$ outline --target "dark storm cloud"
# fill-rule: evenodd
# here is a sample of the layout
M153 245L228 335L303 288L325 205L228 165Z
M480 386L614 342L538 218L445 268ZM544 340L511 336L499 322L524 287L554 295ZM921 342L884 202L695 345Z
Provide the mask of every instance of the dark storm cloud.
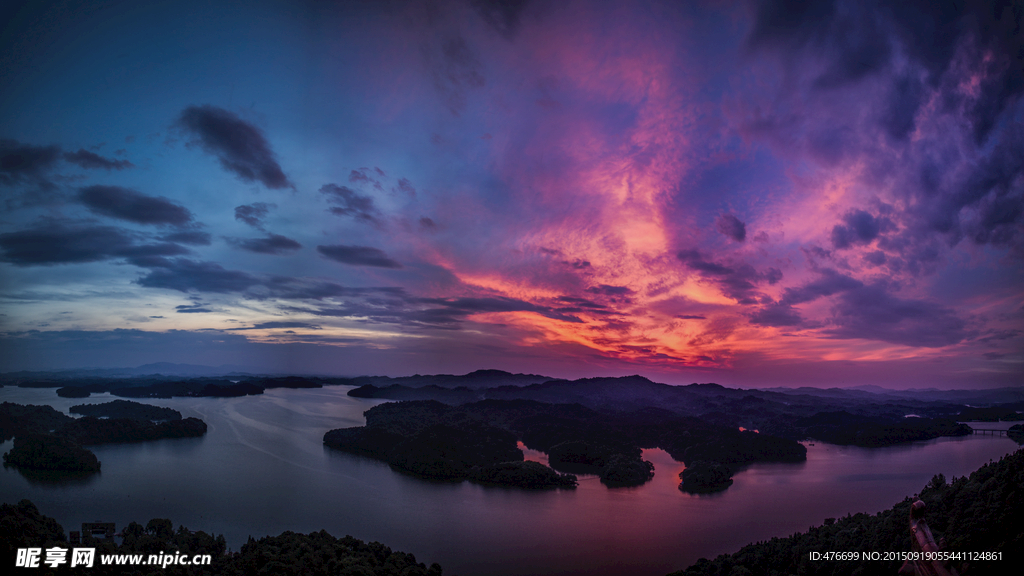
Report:
M579 307L597 309L605 309L607 306L582 298L567 296L561 296L556 300L573 304Z
M625 296L632 295L635 291L625 286L615 286L602 284L595 287L588 288L586 291L589 293L599 294L609 296Z
M142 224L162 224L180 226L188 224L192 219L191 211L166 199L148 196L131 189L115 186L94 185L80 189L76 199L94 213Z
M188 230L165 235L159 238L164 241L192 245L211 245L212 238L209 233L198 231L186 231Z
M327 196L329 202L336 205L329 210L336 215L346 215L365 222L378 223L378 211L371 197L363 195L348 187L329 183L321 187L319 192Z
M99 226L69 226L59 223L48 223L35 228L0 235L0 248L3 252L3 260L21 266L92 262L119 257L130 258L186 255L188 249L173 243L147 244L136 244L136 237L127 231L113 227Z
M820 42L827 33L821 23L830 21L835 15L834 1L809 1L767 0L758 3L755 21L747 40L749 46L756 48L767 46L785 47L791 50L800 48L813 41Z
M880 266L886 263L887 258L884 252L880 251L875 251L866 254L862 257L865 261L874 266Z
M65 153L63 156L66 161L87 169L122 170L128 168L135 167L132 163L126 160L109 159L87 150L80 148L77 152L71 153Z
M715 262L707 259L697 250L684 250L677 253L677 258L688 268L696 272L703 278L714 283L722 290L724 294L742 304L756 304L764 297L757 289L757 285L763 282L774 284L781 280L782 272L776 268L769 268L763 273L758 273L751 265L743 263L737 264Z
M410 196L415 197L416 195L416 190L408 179L402 177L398 182L398 190Z
M782 327L803 325L803 320L794 306L827 297L835 297L824 334L833 338L873 340L915 347L940 347L957 343L970 336L965 323L952 309L928 301L900 298L891 294L888 288L881 284L866 284L836 271L826 269L817 271L821 277L800 287L787 288L779 302L764 306L749 316L750 322L757 325Z
M144 260L136 260L135 264L152 269L149 273L139 278L136 283L144 287L173 289L183 292L195 291L220 293L241 292L260 283L260 279L243 271L227 270L217 263L178 258L173 259L159 258L152 258Z
M1024 69L1020 64L1024 50L1024 35L1021 31L1021 10L1018 3L996 0L947 3L919 0L912 2L902 2L889 5L895 30L908 54L929 70L930 82L934 84L956 63L957 57L971 59L972 68L985 73L977 87L978 98L966 109L972 124L976 142L980 143L987 138L998 118L1011 102L1019 97L1024 88Z
M60 148L56 146L35 146L8 139L0 139L0 184L9 185L28 181L37 183L46 187L52 187L52 183L46 179L46 174L54 167L60 156Z
M178 124L195 136L207 152L217 157L224 168L247 182L259 182L271 189L295 188L281 169L268 142L260 129L226 110L209 105L187 107L179 117Z
M402 268L401 264L390 258L381 250L372 247L345 245L319 245L316 250L327 258L344 264L391 268Z
M897 53L926 70L926 83L937 87L959 57L971 63L970 68L984 72L975 100L965 108L977 143L983 142L996 124L998 118L1024 91L1024 69L1020 64L1024 47L1024 36L1021 32L1021 11L1010 2L997 0L964 2L936 2L929 0L915 0L893 3L827 0L796 2L788 0L769 0L758 3L754 24L747 39L748 48L777 50L794 63L804 53L826 58L827 65L814 84L821 89L835 88L890 69ZM883 121L890 136L905 138L918 108L923 102L918 81L908 75L896 80Z
M263 219L269 214L269 209L277 205L270 203L257 202L249 205L245 205L237 206L234 211L236 220L241 221L257 229L263 230Z
M829 269L823 269L818 271L820 278L797 288L786 288L780 301L781 304L789 306L813 301L819 298L833 295L842 292L858 289L864 286L862 282Z
M744 131L769 138L778 149L807 155L826 165L855 164L866 167L863 185L890 189L902 202L902 208L889 216L862 207L863 221L837 224L831 236L836 249L868 244L887 233L884 226L874 233L869 216L883 225L886 217L900 228L897 251L886 250L887 266L894 270L922 269L911 255L939 237L950 247L966 238L980 244L1012 246L1016 253L1024 253L1024 140L1018 127L1024 104L1024 30L1021 26L1022 12L1017 3L995 0L968 2L934 2L927 0L893 2L831 0L806 2L773 0L756 3L754 22L746 41L750 54L777 56L793 77L778 85L778 90L760 101L753 97Z
M377 323L394 324L411 327L429 327L456 330L470 315L488 313L529 312L562 321L576 323L583 322L579 318L550 307L538 305L517 299L501 297L429 298L412 298L397 294L381 298L368 295L360 300L351 300L342 306L334 306L317 309L293 309L306 313L322 316L354 318Z
M1016 338L1022 334L1022 331L1017 329L1006 329L1002 330L996 329L990 329L984 333L981 337L978 338L978 341L984 343L988 343Z
M444 38L436 48L433 54L432 70L434 78L434 84L451 113L457 117L466 109L469 90L484 86L486 82L483 73L483 67L480 61L465 39L460 35L456 34Z
M878 237L881 231L892 227L891 222L886 218L876 218L869 213L862 210L852 210L843 217L844 224L834 226L831 233L831 239L833 246L837 249L846 249L856 244L863 245L869 244Z
M350 298L372 300L404 300L408 298L403 287L348 287L323 279L269 275L254 275L243 271L226 269L219 264L207 261L197 261L185 258L166 258L179 255L175 253L162 254L156 253L146 255L136 248L135 255L127 259L129 263L150 270L135 282L143 287L171 289L186 292L241 293L246 299L263 300L269 298L296 300L322 300L326 298Z
M528 4L528 0L470 0L471 5L475 8L485 22L505 38L509 40L513 39L520 26L521 14Z
M716 222L716 229L721 233L729 237L738 242L744 241L746 237L746 225L732 214L721 214Z
M936 185L940 194L937 198L933 188L927 187L929 176L923 171L921 189L917 196L923 202L928 202L928 208L923 215L928 228L945 235L952 244L967 236L977 243L1007 244L1024 240L1024 220L1021 216L1024 211L1024 135L1019 131L1009 130L1001 134L992 152L969 166L965 175L946 186Z
M780 327L799 326L803 321L798 311L791 306L780 303L776 303L762 307L748 316L751 324L763 326Z
M230 238L227 240L233 245L241 249L252 252L263 254L281 254L285 252L299 249L303 246L296 241L281 235L271 233L265 238L250 239Z
M917 111L922 102L925 92L922 82L917 78L906 76L901 76L892 83L885 108L885 112L881 120L881 124L891 138L898 141L905 140L910 133L915 129Z
M963 320L959 318L953 310L931 302L898 298L890 294L881 286L873 285L851 290L840 295L833 311L834 327L824 332L833 338L874 340L915 347L940 347L958 343L970 335Z

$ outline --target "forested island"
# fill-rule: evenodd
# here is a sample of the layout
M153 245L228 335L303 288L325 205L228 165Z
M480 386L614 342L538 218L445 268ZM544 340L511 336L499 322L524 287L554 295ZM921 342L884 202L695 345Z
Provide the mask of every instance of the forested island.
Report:
M436 400L456 406L486 399L506 400L523 399L566 404L577 403L597 411L626 412L655 407L683 416L693 416L717 425L755 430L791 440L818 440L832 443L872 447L970 434L970 428L956 421L972 419L976 410L959 403L960 396L937 391L919 396L875 393L853 390L829 390L805 389L780 391L731 389L715 384L697 384L674 386L653 382L641 376L615 378L589 378L570 381L554 379L524 386L501 385L488 388L444 387L435 384L391 383L383 387L369 382L349 392L353 397L399 400ZM1016 411L1024 405L1018 400L983 409L979 414L1019 415ZM998 395L994 391L988 394L993 399L1016 399L1021 395L1011 390ZM962 399L973 401L988 399L983 392Z
M181 413L170 408L149 405L136 402L121 400L115 400L110 402L97 404L85 404L73 406L69 409L69 413L98 418L124 418L154 421L182 420Z
M170 409L123 401L116 401L105 404L72 407L72 411L123 416L101 418L86 416L76 419L68 416L48 406L23 405L7 402L0 403L0 438L4 441L14 437L14 445L10 452L4 455L4 464L30 470L53 472L94 472L100 470L100 464L95 455L83 446L100 444L140 442L169 438L199 437L207 432L207 424L198 418L182 418L180 413Z
M998 461L983 466L968 477L956 478L949 482L941 474L934 477L919 493L875 515L861 513L837 519L827 519L824 524L802 533L748 545L733 554L723 554L712 560L702 559L685 570L674 572L669 576L708 576L798 574L812 576L853 576L863 574L898 574L903 560L835 561L810 559L810 552L839 551L864 553L878 551L902 552L911 550L909 519L911 504L918 498L925 503L926 519L936 541L945 538L945 550L953 552L1002 552L1002 560L957 560L952 563L962 576L1015 573L1011 567L1020 564L1020 550L1024 549L1024 450L1018 450Z
M706 461L738 466L760 461L800 462L806 458L806 448L794 441L717 425L653 408L626 413L603 413L575 404L552 404L529 400L487 400L453 407L436 401L410 401L383 404L365 411L366 426L331 430L323 436L326 446L386 461L398 470L429 478L451 480L476 479L497 463L523 461L523 455L516 442L548 454L551 468L564 472L597 474L608 487L637 486L653 478L653 465L641 458L642 448L662 448L680 462ZM510 477L508 484L523 485Z
M597 411L626 413L647 408L660 408L681 416L696 417L713 424L759 431L784 439L824 441L839 444L875 447L971 433L969 428L956 422L976 420L1015 420L1024 418L1024 393L1021 389L893 391L870 386L858 389L777 388L769 389L735 389L713 384L667 385L636 376L565 380L534 374L514 374L498 370L479 370L462 375L365 376L349 377L321 376L273 376L236 373L220 376L186 377L148 373L130 376L131 371L96 370L53 373L17 373L0 375L2 383L24 387L57 388L58 396L81 397L103 392L124 398L231 397L262 394L272 388L317 388L325 386L354 386L348 394L354 397L395 400L436 400L453 406L488 400L532 400L555 404L578 404Z
M3 456L3 465L48 472L99 472L100 463L94 454L77 443L64 437L46 434L28 433L15 436L12 449Z
M192 531L182 526L175 530L172 521L165 519L151 519L144 527L134 521L124 528L120 545L113 540L89 539L83 545L97 549L94 567L84 569L88 574L113 575L163 576L169 573L190 575L213 574L228 576L267 574L290 576L325 576L339 574L374 576L442 576L442 568L436 563L429 566L417 562L413 555L393 550L377 542L367 543L349 536L337 539L324 531L303 534L285 532L278 536L251 539L236 552L228 552L224 536L214 536L201 531ZM54 547L70 548L64 529L56 520L41 514L31 501L23 500L17 504L0 504L0 555L7 566L15 566L17 548L33 547L46 549ZM198 554L211 555L211 564L203 566L134 566L129 570L124 566L103 566L100 562L100 555L118 554L149 554L173 555L177 553L191 557Z
M791 461L803 458L797 441L816 440L837 444L876 447L972 433L959 419L1020 419L1024 396L1020 390L899 392L880 390L801 389L741 390L712 384L666 385L639 376L561 380L534 374L513 374L497 370L480 370L463 375L418 375L396 378L377 376L342 377L249 375L183 377L152 374L124 378L95 375L26 374L3 376L5 383L31 387L54 387L62 397L83 397L99 391L126 398L231 397L262 394L271 388L314 388L339 385L353 386L348 395L360 398L438 402L458 409L459 421L446 414L428 422L412 415L412 428L396 430L392 419L368 421L366 430L331 431L323 438L326 445L387 461L397 470L436 479L473 479L480 482L526 486L570 486L572 474L598 474L607 486L635 486L648 481L654 473L653 466L640 457L641 448L661 447L690 468L687 478L681 478L680 489L693 493L726 489L735 468L756 461ZM120 401L105 404L75 406L72 411L102 418L103 423L83 418L64 430L64 436L80 444L134 441L202 434L197 422L179 422L173 411ZM542 415L494 421L490 412L480 413L483 401L515 403L527 401L557 407ZM524 460L513 440L549 454L550 470L521 464L487 471L487 466ZM614 436L603 431L616 430L626 435ZM584 417L572 410L588 410Z

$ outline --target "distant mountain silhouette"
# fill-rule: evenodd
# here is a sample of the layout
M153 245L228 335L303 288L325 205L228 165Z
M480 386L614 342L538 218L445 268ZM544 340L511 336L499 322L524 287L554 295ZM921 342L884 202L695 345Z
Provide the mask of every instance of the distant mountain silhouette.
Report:
M532 374L515 374L500 370L487 369L474 371L464 375L441 374L437 375L416 375L405 377L367 376L341 379L343 384L358 386L370 385L379 388L398 386L409 388L435 387L449 389L464 388L473 390L505 386L520 387L547 382L553 379L547 376Z
M4 381L21 380L46 380L50 379L61 380L80 378L123 378L145 376L213 376L242 375L247 374L245 367L234 365L223 365L215 367L200 365L159 362L147 364L133 368L85 368L45 371L26 371L10 372L2 374Z

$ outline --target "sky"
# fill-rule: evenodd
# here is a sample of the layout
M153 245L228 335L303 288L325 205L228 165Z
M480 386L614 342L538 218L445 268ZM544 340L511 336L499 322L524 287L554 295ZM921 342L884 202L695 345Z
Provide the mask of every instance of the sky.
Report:
M855 386L966 388L1024 385L1024 10L1020 2L842 1L547 2L508 0L341 2L7 2L0 24L0 371L136 366L153 362L240 366L255 371L351 375L453 373L489 368L568 378L638 374L666 383L716 382L730 386Z

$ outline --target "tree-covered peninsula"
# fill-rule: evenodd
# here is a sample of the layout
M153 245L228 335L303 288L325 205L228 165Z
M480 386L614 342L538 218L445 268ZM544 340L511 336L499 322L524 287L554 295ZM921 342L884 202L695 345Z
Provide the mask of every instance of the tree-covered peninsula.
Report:
M13 448L4 458L4 465L27 469L54 472L82 472L99 471L100 465L95 455L83 446L102 444L139 442L170 438L200 437L207 432L207 424L196 417L182 418L179 412L170 409L120 401L124 404L109 403L91 406L75 406L80 411L96 413L133 415L129 417L98 418L91 416L72 418L48 406L23 405L7 402L0 404L0 440L15 439ZM156 417L161 421L155 422L143 416Z
M332 448L386 461L397 470L425 478L451 481L474 480L485 484L517 486L527 488L575 488L576 476L560 474L545 465L525 465L522 451L518 448L516 434L469 411L454 409L436 401L391 403L377 406L365 412L367 426L331 430L324 435L324 444Z
M126 418L151 421L161 421L182 420L181 413L170 408L155 406L124 400L115 400L110 402L95 404L84 404L73 406L69 409L69 413L98 418Z
M93 453L67 438L45 434L28 433L15 437L12 449L2 457L4 465L25 468L33 470L56 472L98 472L101 464Z
M803 461L807 450L795 441L719 426L664 410L648 408L627 413L601 412L576 404L553 404L528 400L487 400L453 407L436 401L413 401L382 404L365 412L367 426L331 430L323 436L326 446L386 461L396 469L431 478L455 480L469 479L499 462L521 461L523 457L515 442L548 454L551 467L562 472L597 474L608 487L635 486L647 482L654 474L653 465L641 458L643 448L663 448L679 462L706 461L738 466L760 461Z

